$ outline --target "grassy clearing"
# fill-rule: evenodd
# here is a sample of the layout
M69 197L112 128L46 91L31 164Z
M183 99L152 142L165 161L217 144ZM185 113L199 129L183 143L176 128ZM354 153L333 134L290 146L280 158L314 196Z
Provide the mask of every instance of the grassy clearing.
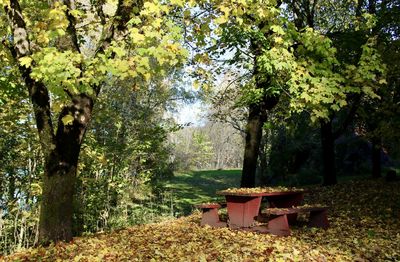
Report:
M225 199L221 196L217 196L215 192L231 187L238 187L240 184L241 170L210 170L208 171L196 171L184 173L179 173L169 180L165 182L164 186L167 190L171 191L174 197L175 211L179 215L186 215L191 213L193 209L193 205L204 202L213 202Z

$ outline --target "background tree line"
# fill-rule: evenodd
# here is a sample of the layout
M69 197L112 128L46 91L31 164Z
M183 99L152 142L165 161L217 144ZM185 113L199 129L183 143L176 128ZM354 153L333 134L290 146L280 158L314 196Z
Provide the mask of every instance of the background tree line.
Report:
M205 124L200 126L188 127L182 129L177 132L170 135L170 141L173 146L172 156L176 169L185 171L193 169L205 170L206 169L232 169L241 168L242 162L243 135L237 130L227 123L212 122L208 122Z

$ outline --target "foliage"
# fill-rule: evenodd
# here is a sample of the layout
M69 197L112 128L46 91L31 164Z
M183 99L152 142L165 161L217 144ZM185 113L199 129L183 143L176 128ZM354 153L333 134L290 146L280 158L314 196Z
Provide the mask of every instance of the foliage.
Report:
M173 147L172 156L174 160L174 164L177 169L186 171L192 169L204 170L205 169L214 169L235 168L240 167L242 159L241 160L241 155L243 140L240 133L228 124L216 123L212 122L208 122L202 126L186 127L169 136L169 139Z
M41 193L39 180L43 167L40 154L40 149L38 146L38 137L34 127L33 117L31 113L30 105L26 99L25 91L20 85L14 86L12 90L7 86L0 85L0 124L2 127L0 130L0 240L0 253L6 253L23 247L27 247L37 242L38 210L38 201ZM3 76L7 76L7 72L2 72Z
M173 121L165 116L166 112L175 108L174 101L184 99L181 90L172 86L178 77L178 73L168 77L167 82L164 78L148 81L149 88L132 91L129 82L119 80L117 86L107 88L100 93L95 111L95 116L86 133L86 141L83 146L80 161L74 205L74 234L78 235L107 230L111 230L135 224L157 221L174 215L172 211L170 194L155 189L157 181L172 175L172 167L169 161L170 149L167 143L167 133L177 129ZM38 240L39 201L42 189L40 178L43 168L37 133L35 129L31 106L27 100L22 86L17 86L12 89L2 86L0 90L2 107L0 113L1 132L0 155L0 208L0 252L4 254L36 244Z
M159 180L171 176L172 170L169 161L169 149L166 138L167 134L175 126L164 116L166 104L172 99L180 99L179 90L155 84L151 90L141 90L134 93L127 89L100 94L95 120L87 132L80 163L75 201L74 232L77 235L106 230L111 230L135 224L157 221L174 215L171 194L154 189ZM31 108L22 95L17 93L11 97L2 95L3 109L0 120L4 127L1 131L1 164L0 225L1 253L7 254L21 248L34 245L38 240L38 232L39 202L41 190L40 173L43 169L40 156L40 149L34 142L38 140L31 114Z
M231 194L252 194L267 193L292 191L301 192L306 191L302 188L290 187L277 186L275 187L264 187L244 188L230 188L220 191L221 193L226 194L224 193Z
M109 92L114 86L129 87L119 82L130 83L130 91L152 88L153 80L162 78L167 81L171 73L181 67L188 53L182 46L182 32L173 13L182 5L178 2L151 1L29 1L8 0L0 2L0 29L4 36L0 48L1 70L9 71L10 77L1 77L1 85L11 89L22 82L32 104L44 162L42 182L39 234L40 242L46 242L72 239L73 195L75 189L78 160L85 134L92 116L94 105L101 91ZM140 152L152 147L146 140ZM155 128L161 138L165 135ZM12 80L11 84L5 83ZM154 145L159 148L163 146Z
M370 180L344 183L330 188L312 187L307 202L328 205L330 226L328 230L303 227L294 228L290 237L278 237L266 234L260 234L235 230L230 230L226 228L215 229L199 226L199 213L188 217L166 221L161 223L138 226L118 231L110 234L100 234L90 237L75 238L73 242L68 244L62 243L45 248L31 249L2 259L6 261L13 260L35 261L40 260L45 261L68 260L99 261L103 260L118 261L124 260L135 261L186 261L190 260L213 261L217 260L230 261L341 261L356 261L383 260L394 261L400 259L399 233L400 227L398 217L400 213L398 183L386 183L382 181Z
M392 1L390 3L378 5L376 16L376 22L375 31L377 32L378 50L383 60L387 66L387 84L377 92L381 99L372 101L366 100L361 100L362 104L358 112L357 125L358 131L369 140L379 140L384 148L393 156L398 157L397 147L398 135L399 118L398 117L400 108L399 105L399 94L400 86L398 77L399 73L399 32L400 22L393 17L398 15L400 5L399 1Z
M264 97L273 96L288 95L290 99L290 110L297 113L306 110L310 113L313 121L320 119L327 119L333 111L338 111L347 105L347 96L352 93L363 93L372 98L377 98L376 90L385 83L384 73L385 68L377 51L376 39L372 37L362 44L362 54L355 63L346 63L337 59L337 51L324 27L313 28L311 24L298 28L291 17L296 15L294 10L280 6L280 1L210 1L204 4L205 14L200 13L199 23L210 20L217 26L210 29L202 27L198 30L197 43L208 51L198 55L208 57L195 60L200 63L205 60L205 64L210 64L213 60L218 69L214 72L232 72L230 65L234 64L238 68L241 93L240 103L244 106L261 102ZM371 27L371 18L359 21L355 31ZM348 28L354 25L354 14L348 13L345 18ZM327 6L332 7L329 3L322 2L317 8L318 12ZM210 41L203 41L206 36ZM321 25L327 21L319 21ZM266 86L259 86L262 82ZM348 4L350 9L352 4Z
M142 90L132 93L128 90L113 90L100 96L96 117L88 131L86 143L83 145L77 191L75 222L77 226L76 233L102 231L150 221L170 211L168 204L166 209L158 208L157 204L162 205L171 200L162 192L158 192L153 188L160 179L169 178L172 174L172 166L169 160L170 149L167 143L167 133L176 128L168 119L164 118L165 106L170 100L180 98L172 89L168 89L160 83L154 82L154 87L150 90Z
M269 138L263 150L270 153L270 169L277 173L292 174L298 172L298 161L314 148L313 133L307 120L292 113L309 112L313 121L330 118L343 112L354 96L362 97L355 131L369 138L380 138L389 151L398 153L399 100L398 65L399 44L398 1L368 1L380 5L377 13L367 12L363 1L302 1L257 1L241 0L203 1L159 0L133 1L30 1L0 0L0 34L4 35L0 48L0 213L0 251L5 253L36 244L38 240L38 213L42 192L58 192L52 188L59 180L46 186L41 180L45 171L56 170L49 163L53 161L62 172L67 160L80 158L75 188L74 209L74 230L76 235L125 227L133 224L150 222L188 212L193 201L189 196L198 195L201 201L210 197L210 190L236 182L236 171L230 179L211 178L212 172L197 174L197 188L183 184L163 186L160 180L171 177L174 167L189 169L239 167L243 137L225 125L210 123L203 127L187 128L174 135L176 139L171 145L166 143L168 134L179 129L166 115L175 105L181 91L171 87L184 77L179 72L187 57L191 57L195 88L200 84L216 107L215 119L233 123L236 129L242 129L243 117L249 105L262 104L265 97L281 97L273 120L282 122L274 129L266 126ZM385 259L384 255L377 252L378 247L387 250L387 259L399 260L398 246L388 241L391 225L398 230L398 223L390 223L393 216L398 216L398 195L391 186L376 182L378 186L367 183L342 185L331 189L318 189L313 197L332 206L332 228L326 233L300 228L292 239L278 240L265 236L219 230L202 229L187 221L198 218L190 218L157 225L148 225L88 239L82 238L69 245L59 244L48 249L33 250L29 257L42 255L49 260L58 258L93 259L126 259L141 255L129 253L131 249L145 251L139 259L170 259L175 252L188 259L194 250L209 244L199 258L231 260L256 257L276 259ZM236 78L214 94L208 87L224 72L228 72L226 78ZM367 209L355 200L367 201L367 193L375 196L369 201L374 209ZM77 101L84 97L90 102L84 107L90 111L85 114ZM296 8L313 2L313 9L298 13ZM282 115L290 111L295 122L291 127ZM70 156L68 141L76 142L75 155ZM190 180L194 178L179 174L174 181ZM195 47L190 55L184 48L184 42ZM183 198L175 199L178 190L186 192ZM182 248L178 241L188 241L189 246ZM341 236L344 227L351 236ZM56 200L72 199L70 194ZM68 210L68 202L58 205ZM128 234L137 234L139 238L131 239ZM97 253L99 247L105 247L104 252ZM34 128L35 116L39 136ZM391 204L378 207L378 202ZM83 135L87 137L81 149ZM350 220L356 220L358 230Z

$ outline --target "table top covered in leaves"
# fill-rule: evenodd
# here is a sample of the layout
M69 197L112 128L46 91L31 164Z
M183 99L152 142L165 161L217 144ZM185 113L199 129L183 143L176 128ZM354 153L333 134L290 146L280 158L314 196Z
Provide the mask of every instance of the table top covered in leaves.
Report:
M280 187L266 187L244 188L229 188L225 190L219 191L218 190L217 194L222 195L228 195L249 196L263 196L274 195L295 194L302 193L306 192L306 190L301 188L289 187L284 187L278 186Z

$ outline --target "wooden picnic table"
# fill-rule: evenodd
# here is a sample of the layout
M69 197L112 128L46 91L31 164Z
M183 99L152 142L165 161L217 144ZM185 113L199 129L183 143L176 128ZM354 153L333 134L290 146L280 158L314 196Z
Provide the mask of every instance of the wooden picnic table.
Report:
M280 188L250 189L243 188L231 190L230 189L217 192L217 194L226 196L227 208L229 220L229 226L232 228L247 228L253 226L255 223L255 219L258 215L260 211L261 201L264 196L267 200L270 207L279 208L283 208L296 206L300 204L304 197L303 195L305 191L297 189L287 190ZM296 214L292 215L296 217Z

